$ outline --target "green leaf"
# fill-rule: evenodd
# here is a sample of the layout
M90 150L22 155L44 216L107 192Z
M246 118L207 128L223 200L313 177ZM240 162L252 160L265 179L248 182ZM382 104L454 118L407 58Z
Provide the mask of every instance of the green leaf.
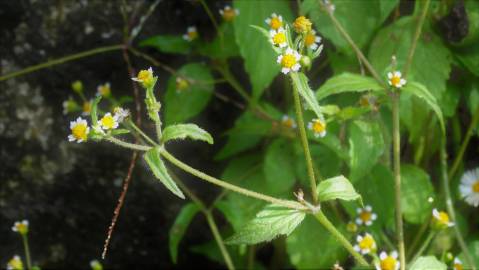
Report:
M165 53L186 54L190 52L191 48L191 42L185 40L182 36L166 35L158 35L145 39L138 44L143 47L147 46L148 47L153 47L161 52Z
M165 122L168 125L183 122L199 114L207 105L211 97L214 90L213 78L208 67L202 64L195 63L185 65L178 70L178 75L191 81L188 88L183 90L177 91L176 86L176 82L177 76L172 76L168 81L166 93L164 100L164 104L165 108L164 112Z
M308 215L303 222L286 240L287 246L287 250L291 263L298 269L330 269L332 265L338 261L343 261L347 256L346 251L334 237L311 215ZM339 220L331 219L333 224L341 224ZM343 233L345 233L341 225L337 228ZM335 215L326 215L329 217Z
M172 260L176 265L178 250L178 246L194 216L198 213L200 209L195 203L189 203L183 206L176 218L174 223L169 232L169 247L170 253Z
M431 183L429 175L420 168L413 165L401 164L401 205L403 214L406 221L415 224L421 224L427 222L429 217L431 216L432 206L428 201L428 197L434 197L433 187Z
M122 128L118 129L111 130L111 135L115 136L118 135L126 134L130 133L130 131L126 129L120 129Z
M357 193L350 181L348 179L341 175L321 181L317 187L317 191L319 200L322 201L334 200L337 199L349 201L358 199L362 202L361 195Z
M293 209L289 209L275 204L270 204L257 214L255 218L244 226L243 228L230 238L226 240L226 244L254 244L267 241L270 241L279 236L284 235L288 236L303 220L306 214L305 212Z
M321 100L328 96L345 92L354 92L375 91L379 91L384 90L382 86L374 79L369 77L351 73L343 73L333 77L326 81L316 92L316 99Z
M349 155L350 159L349 163L350 171L350 178L352 182L356 181L369 173L369 172L376 163L379 157L383 154L385 146L381 130L381 128L377 122L366 122L358 120L351 123L349 130Z
M447 268L446 264L445 264L437 259L436 258L435 256L423 256L421 257L420 257L411 265L409 269L412 270L432 270L430 269L439 270L446 270Z
M292 17L292 13L289 6L290 2L285 0L269 0L255 1L253 5L250 1L241 1L235 0L234 7L240 10L241 15L237 17L233 21L237 45L244 60L245 70L249 75L252 87L252 93L253 99L259 99L265 88L269 86L275 76L279 73L280 69L276 62L277 55L274 51L269 41L261 33L250 27L249 25L266 26L264 20L274 12L282 16L284 20L291 21Z
M233 25L230 23L222 23L219 28L219 30L223 36L223 40L220 36L216 36L213 41L208 43L204 42L198 45L198 52L203 55L207 56L214 59L224 59L237 56L239 55L239 50L237 45L235 41L235 35Z
M92 125L96 125L98 121L98 112L97 114L98 109L98 105L102 98L101 94L100 96L99 94L93 101L91 105L91 110L90 114L92 123Z
M445 132L444 120L443 119L442 112L438 104L436 99L428 90L425 86L417 82L408 82L402 89L402 91L410 93L418 97L426 102L436 114L439 120L441 127L442 131Z
M167 169L164 164L160 157L160 154L157 148L153 148L145 153L143 157L152 171L156 178L159 179L162 184L169 190L177 196L184 199L185 197L174 181L172 179L168 173Z
M209 133L201 128L194 124L178 124L174 125L170 125L163 130L162 139L164 143L171 140L179 139L183 139L190 138L194 140L199 140L207 142L210 144L213 144L213 139Z
M278 193L289 191L295 182L295 176L294 165L293 152L290 146L291 142L284 139L277 139L268 146L265 154L263 166L263 169L266 180L271 188L271 192Z
M308 80L305 74L300 72L291 72L290 75L294 85L297 89L301 97L303 98L307 105L307 108L311 110L315 113L318 118L322 118L322 109L319 105L318 101L315 96L314 93L308 84Z
M473 262L476 266L479 265L479 241L477 240L473 241L472 241L467 244L468 249L473 261ZM459 256L464 264L465 268L463 269L469 269L466 267L471 267L471 265L468 265L464 255L465 254L461 252Z

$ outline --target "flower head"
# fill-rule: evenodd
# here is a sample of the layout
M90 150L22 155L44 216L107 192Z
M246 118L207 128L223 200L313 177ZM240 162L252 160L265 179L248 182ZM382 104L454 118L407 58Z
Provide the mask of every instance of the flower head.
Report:
M311 31L312 24L311 21L304 16L299 16L301 17L296 18L294 22L293 23L293 27L297 33L303 33L305 34Z
M377 217L376 213L372 212L372 207L369 205L367 205L363 208L357 208L357 212L358 216L356 219L356 223L359 225L364 225L368 226L372 225L373 221L377 219Z
M82 115L86 116L90 114L92 107L92 102L90 101L84 101L83 105L82 106Z
M284 53L278 56L277 61L281 66L282 68L282 73L287 74L291 71L298 71L301 67L299 60L301 59L301 55L296 51L290 48L288 48Z
M379 257L380 261L375 265L377 270L398 270L400 266L400 262L397 260L398 256L398 255L397 251L393 251L388 255L385 251L381 252Z
M324 137L326 134L326 123L324 119L322 118L317 118L308 123L308 129L312 130L313 133L315 137Z
M79 143L86 141L90 130L90 128L89 128L86 120L81 118L82 117L78 117L75 121L71 121L70 124L71 133L73 133L68 136L69 142L76 141Z
M375 252L377 248L376 243L373 237L369 233L365 233L364 236L358 235L356 239L357 243L354 247L354 248L357 252L361 252L363 254L367 254L371 252Z
M445 228L454 226L454 222L451 222L449 216L446 212L442 211L438 211L435 207L432 212L433 214L433 226L438 229L445 229Z
M7 270L23 270L23 264L20 257L21 256L15 255L8 261L7 266Z
M124 109L121 107L115 107L113 110L114 114L113 118L115 119L116 118L118 122L119 123L123 122L123 120L130 116L130 111L128 109Z
M270 30L270 41L274 46L278 46L281 48L283 48L287 46L287 40L285 30L282 28L280 28L276 30Z
M476 168L476 169L468 171L467 170L461 178L461 182L459 188L460 193L462 198L469 204L475 207L479 207L479 168Z
M82 93L83 91L83 85L81 81L77 80L78 81L74 81L71 86L73 91L78 93Z
M153 83L154 82L153 71L151 67L147 70L142 70L138 73L137 77L132 78L132 80L139 82L146 88L150 87Z
M453 269L456 270L463 270L463 266L462 262L459 258L455 257L453 263Z
M321 37L320 37L316 35L316 31L312 30L311 31L307 33L304 37L304 43L306 47L312 49L312 50L316 50L319 46L319 44L321 41Z
M12 231L17 232L22 235L26 235L28 232L29 227L29 223L28 220L24 220L20 222L19 221L15 222L13 226L12 227Z
M118 120L116 116L112 116L111 113L106 113L99 121L98 119L98 124L101 128L105 130L109 130L117 128L119 124L118 125Z
M109 97L111 94L111 90L110 83L106 82L108 83L102 84L104 85L99 85L97 88L97 95L105 97Z
M189 88L190 84L188 80L180 76L179 76L177 77L176 78L176 90L178 93L183 91Z
M67 114L72 112L80 110L80 105L71 97L70 96L67 100L63 101L62 105L63 107L63 114Z
M357 224L356 224L353 222L348 222L347 226L346 224L346 229L348 232L352 232L353 233L357 232L358 228Z
M374 96L370 94L365 94L360 97L359 102L360 106L366 108L372 108L373 110L377 110L377 98Z
M276 30L281 29L283 25L283 19L281 15L277 15L276 13L272 13L270 17L268 17L265 21L265 23L269 25L271 29Z
M396 88L400 88L406 84L406 80L401 77L402 75L400 71L395 71L393 72L389 72L388 75L387 74L389 80L388 81L389 85L390 85Z
M287 115L283 115L282 119L281 120L281 124L285 127L291 129L295 129L297 126L295 120Z
M235 17L239 15L240 13L238 9L234 9L227 5L224 8L219 10L219 12L225 21L232 21Z
M101 263L97 260L93 260L90 262L90 266L92 270L103 270L103 267Z
M187 32L183 35L183 39L184 39L191 42L192 41L198 38L199 35L196 27L194 26L190 26L187 28Z

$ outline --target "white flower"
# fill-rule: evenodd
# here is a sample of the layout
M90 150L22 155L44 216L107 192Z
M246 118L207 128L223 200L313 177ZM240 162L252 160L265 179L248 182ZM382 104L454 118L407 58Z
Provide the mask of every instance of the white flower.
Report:
M265 22L267 24L272 28L270 29L276 30L280 29L283 25L283 19L281 15L277 15L276 13L272 13L271 16L266 19Z
M392 72L389 72L388 75L387 74L389 80L388 81L389 85L390 85L396 88L400 88L406 84L406 80L400 77L402 76L402 75L400 71L396 71Z
M278 46L281 48L283 48L287 46L287 42L285 30L282 28L277 29L279 30L270 30L270 41L273 45Z
M326 128L326 123L324 119L324 118L320 117L322 118L317 118L308 123L308 126L307 126L309 130L312 130L313 134L316 138L319 137L324 137L326 134L327 133Z
M365 233L364 236L358 235L356 239L358 244L354 246L354 250L363 254L367 254L371 252L375 252L377 248L376 243L373 237L369 233Z
M384 251L380 253L379 259L380 259L379 263L376 263L375 266L377 270L398 270L400 266L400 262L397 260L398 256L397 250L390 253L390 255L389 255Z
M233 9L228 5L227 4L224 8L219 10L219 12L225 21L232 21L234 18L240 14L240 11L237 9Z
M358 216L356 219L356 223L359 225L364 225L368 226L372 225L373 221L377 219L377 217L376 213L372 212L372 207L369 205L367 205L363 208L357 208L357 212Z
M182 38L188 41L192 41L199 37L198 36L197 28L194 26L189 26L187 29L186 35L185 33Z
M128 109L124 109L120 107L115 107L113 111L114 111L114 118L116 118L119 123L124 122L122 121L130 115L130 111Z
M118 127L119 123L118 124L118 119L116 116L112 116L111 113L106 113L99 121L98 119L98 124L102 129L106 130L115 129Z
M312 30L306 34L304 39L304 43L306 47L312 49L312 50L316 50L319 46L319 44L321 41L321 37L317 36L315 31L313 30Z
M111 87L109 82L106 83L102 85L97 86L97 96L100 96L107 97L111 95Z
M20 222L19 221L15 222L11 229L13 230L11 231L17 232L21 234L26 234L28 232L29 222L28 220L24 220Z
M301 67L299 60L301 59L301 55L296 51L290 48L287 48L284 54L278 56L277 61L280 64L282 68L282 73L287 74L291 71L298 71Z
M443 211L438 211L435 207L432 212L434 218L434 222L441 228L451 227L455 225L454 222L451 222L447 213Z
M24 269L23 264L20 257L21 256L15 255L14 254L13 258L8 261L6 270L22 270Z
M459 258L455 257L454 260L453 265L453 269L456 270L463 270L463 266L464 267L461 260Z
M90 128L89 128L86 120L81 118L82 117L78 117L75 121L71 121L70 123L70 127L72 134L68 135L68 140L71 142L76 141L79 143L86 141Z
M287 115L283 115L281 122L283 126L284 126L291 129L295 129L297 126L295 120Z
M479 207L479 168L475 168L477 169L470 170L465 172L463 176L461 178L461 182L459 188L460 194L463 199L469 204L475 207Z

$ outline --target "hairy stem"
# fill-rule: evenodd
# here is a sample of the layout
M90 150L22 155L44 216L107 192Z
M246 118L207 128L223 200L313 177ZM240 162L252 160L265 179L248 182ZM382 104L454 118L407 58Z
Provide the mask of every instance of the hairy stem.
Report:
M298 90L297 86L293 81L293 93L296 115L298 123L298 127L305 156L310 185L312 197L315 204L318 202L318 197L316 189L316 181L314 171L313 164L310 152L308 141L304 124L302 109Z
M54 59L40 64L31 66L24 69L0 76L0 82L14 77L20 76L39 70L49 67L65 63L71 61L90 56L106 52L123 49L124 45L114 45L110 46L101 47L86 51L66 56L58 59Z
M28 236L26 234L22 234L22 239L24 247L24 250L26 259L27 269L28 270L32 269L31 259L30 254L30 250L28 242Z
M423 9L419 19L413 39L411 46L409 50L407 59L406 64L403 70L403 74L405 78L407 75L411 66L418 41L421 35L424 22L426 17L430 2L430 0L425 0L424 8Z
M235 269L234 265L230 256L223 241L223 240L211 213L211 212L207 211L205 215L209 226L213 235L222 254L228 269L232 270Z
M314 215L317 220L332 234L355 259L361 266L369 266L368 262L364 259L362 255L355 251L353 247L340 231L339 232L336 228L327 218L322 212L323 211L320 211Z
M123 147L135 150L142 151L147 151L151 149L152 149L152 147L143 145L136 144L125 142L114 137L109 136L105 138L105 139L113 143Z
M133 121L129 120L131 121L128 121L128 124L140 135L147 141L154 146L155 146L159 145L154 141L139 128L135 125Z

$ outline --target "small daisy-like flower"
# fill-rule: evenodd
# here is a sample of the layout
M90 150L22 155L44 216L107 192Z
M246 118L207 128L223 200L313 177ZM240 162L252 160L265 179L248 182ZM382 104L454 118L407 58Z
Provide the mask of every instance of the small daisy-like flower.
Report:
M356 224L353 222L348 222L347 226L346 224L346 229L348 232L352 232L353 233L357 232L358 228L357 224Z
M462 261L458 258L456 257L454 260L453 265L453 269L456 270L463 270L463 266Z
M270 30L270 41L274 46L278 46L281 48L283 48L287 46L287 42L285 30L282 28L277 29L279 30Z
M19 221L15 222L13 226L12 227L12 231L17 232L22 235L26 235L28 232L29 227L29 223L28 220L24 220L20 222Z
M111 113L106 113L99 121L98 119L98 124L101 128L105 130L109 130L117 128L119 124L118 125L118 121L117 117L111 115Z
M102 270L103 268L102 264L97 260L93 260L90 262L90 266L92 270Z
M308 129L311 130L312 130L314 136L317 137L324 137L326 134L326 123L323 118L316 118L318 119L313 119L312 121L308 123Z
M176 78L176 90L177 92L181 92L189 88L189 84L188 80L180 76L179 76L177 77Z
M306 47L311 49L312 50L316 50L319 46L320 41L321 43L321 37L320 37L316 35L316 31L312 30L306 34L304 38L304 43Z
M287 128L291 129L295 129L297 126L295 120L287 115L283 115L281 122L282 125Z
M109 97L111 94L111 90L110 83L108 82L102 85L99 85L97 88L97 94L98 96Z
M400 266L400 262L398 260L398 255L397 251L393 251L388 255L385 251L381 252L379 257L380 261L375 265L377 270L398 270Z
M74 81L71 86L73 91L74 91L78 93L82 93L83 91L83 86L82 82L77 80L78 81Z
M372 207L369 205L367 205L363 208L357 208L357 212L358 216L356 219L356 223L359 225L364 225L368 226L372 225L373 221L377 219L377 217L376 213L372 212Z
M396 71L392 72L389 72L388 75L387 74L389 80L388 81L389 85L390 85L396 88L400 88L406 84L406 80L400 77L402 76L402 75L400 71Z
M297 33L307 33L311 31L312 24L311 21L304 16L299 16L301 17L296 18L294 22L293 23L293 27Z
M469 204L475 207L479 207L479 168L476 168L476 169L468 171L467 170L461 178L461 182L459 188L460 193L462 198Z
M454 222L451 222L449 216L446 212L442 211L438 211L435 207L432 212L434 218L433 219L433 226L434 226L439 229L445 229L445 228L454 226Z
M234 9L227 5L222 9L219 10L219 12L225 21L232 21L235 17L239 15L240 13L238 9Z
M281 15L277 15L276 13L272 13L270 17L268 17L265 21L265 23L269 25L271 29L276 30L281 29L283 25L283 19Z
M63 114L67 114L72 112L80 110L80 108L79 104L71 97L70 96L67 100L63 101L62 105L63 107Z
M23 262L21 260L20 256L16 255L15 255L8 261L6 270L23 270Z
M115 119L116 118L118 122L119 123L123 122L123 120L130 116L130 111L128 109L124 109L120 107L115 107L113 110L114 114L113 118Z
M142 70L138 73L137 77L132 78L132 80L139 82L146 88L150 86L154 82L153 71L151 67L147 70Z
M92 107L92 102L90 101L85 101L82 106L82 115L86 116L90 114Z
M187 28L187 32L183 35L183 39L184 39L191 42L192 41L198 38L199 34L198 35L197 28L194 26L190 26Z
M277 61L280 64L282 68L282 73L287 74L291 71L298 71L301 67L301 66L299 62L301 58L301 55L296 51L290 48L288 48L285 52L284 54L278 56Z
M68 138L70 142L76 141L79 143L86 141L90 130L90 128L89 128L86 120L81 118L82 117L78 117L75 121L71 121L70 123L70 127L72 134L69 135Z
M375 252L377 248L376 243L373 237L369 233L365 233L364 236L358 235L356 239L358 244L354 246L354 250L363 254L367 254L371 252Z

